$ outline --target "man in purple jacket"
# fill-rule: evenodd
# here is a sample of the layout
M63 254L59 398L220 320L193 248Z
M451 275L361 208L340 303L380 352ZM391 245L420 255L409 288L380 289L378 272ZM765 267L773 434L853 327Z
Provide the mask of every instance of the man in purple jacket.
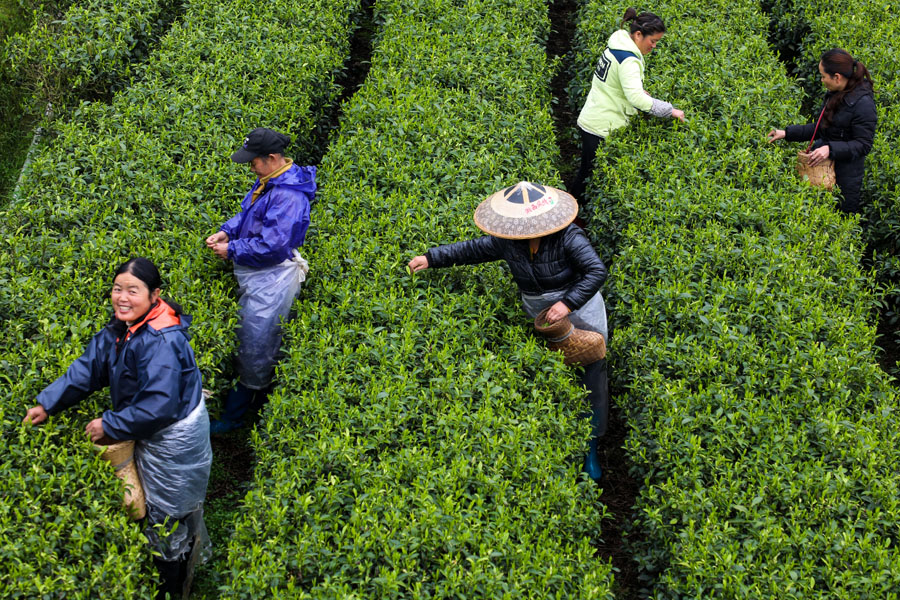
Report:
M220 419L211 423L211 433L223 433L242 426L242 420L257 392L264 393L271 383L276 358L281 342L281 321L288 318L293 301L298 295L308 267L296 249L303 244L309 222L310 202L316 193L315 166L297 166L282 153L291 140L288 136L266 128L252 130L231 159L237 163L249 163L251 171L259 177L241 202L241 211L221 226L219 231L206 239L207 246L220 258L232 261L239 286L240 322L237 332L239 344L236 360L239 383L229 392Z

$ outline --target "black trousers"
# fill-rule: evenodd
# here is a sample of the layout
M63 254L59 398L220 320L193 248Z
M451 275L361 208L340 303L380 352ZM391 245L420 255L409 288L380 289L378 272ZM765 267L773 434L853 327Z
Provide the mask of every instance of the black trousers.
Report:
M587 132L579 128L582 141L582 146L581 163L569 191L576 199L581 206L585 204L584 194L586 185L586 180L591 176L598 147L603 138Z
M591 406L592 438L602 437L606 433L608 421L609 399L607 363L606 358L586 365L581 376L581 382L588 391L588 399Z

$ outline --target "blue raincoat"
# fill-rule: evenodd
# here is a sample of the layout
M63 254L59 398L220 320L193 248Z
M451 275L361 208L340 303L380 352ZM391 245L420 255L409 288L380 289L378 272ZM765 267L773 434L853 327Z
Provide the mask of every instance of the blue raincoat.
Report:
M190 316L178 314L166 301L159 300L142 319L131 326L115 318L91 340L82 356L73 363L64 374L41 392L37 400L50 415L76 404L92 392L109 386L114 408L102 414L103 433L117 440L135 440L134 459L146 498L148 520L144 535L163 560L179 560L195 545L202 562L210 555L210 542L203 518L203 506L212 460L208 416L202 395L201 376L189 340ZM161 540L156 526L162 524L175 531Z
M260 184L258 179L241 202L241 211L219 228L228 235L229 240L227 257L237 265L255 268L270 267L292 258L292 250L303 245L306 232L310 222L310 203L316 192L316 166L299 166L294 164L283 174L270 180L255 202L251 205L251 196Z
M101 415L105 434L117 440L144 440L170 425L187 417L201 402L201 376L189 340L188 328L191 317L178 314L161 299L141 321L129 327L115 318L91 340L81 357L72 363L65 373L41 392L36 400L51 415L75 405L94 391L109 387L113 408Z
M306 276L306 263L294 250L303 244L310 221L310 203L316 192L316 167L292 164L286 172L269 180L255 202L251 204L253 193L261 184L258 178L242 202L242 211L220 227L228 236L228 258L234 262L234 272L238 282L238 301L241 307L238 332L239 346L236 359L236 368L241 383L251 390L261 390L270 385L282 339L281 323L289 317L292 305Z

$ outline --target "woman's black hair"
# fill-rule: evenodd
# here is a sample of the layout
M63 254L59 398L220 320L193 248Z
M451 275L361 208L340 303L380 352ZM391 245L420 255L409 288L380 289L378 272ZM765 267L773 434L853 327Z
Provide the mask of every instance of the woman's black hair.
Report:
M822 120L826 126L830 123L834 114L847 94L862 85L868 85L871 89L872 83L870 74L864 64L856 60L845 50L838 48L834 48L823 53L820 59L822 67L826 74L833 76L840 73L847 81L846 87L842 90L833 93L826 104Z
M630 22L630 33L633 34L639 31L645 36L649 36L659 33L665 33L666 29L665 25L660 17L652 13L648 12L637 13L636 9L631 7L626 10L622 20L623 26L626 22Z
M136 257L130 259L118 267L115 273L114 278L123 273L128 273L141 280L147 286L150 293L162 286L161 276L157 268L153 262L146 258L140 257ZM179 315L183 314L183 310L179 304L167 298L162 299Z
M121 265L115 272L114 279L124 273L128 273L141 280L148 288L151 293L162 286L160 274L157 268L153 262L146 258L140 257L136 257L130 259Z

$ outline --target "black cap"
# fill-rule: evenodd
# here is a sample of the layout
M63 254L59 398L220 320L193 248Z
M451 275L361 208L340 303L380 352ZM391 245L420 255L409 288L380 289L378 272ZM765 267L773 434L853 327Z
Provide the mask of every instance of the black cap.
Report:
M242 147L233 154L231 158L235 163L248 163L254 158L260 156L267 156L270 154L282 154L285 148L292 139L288 136L267 128L256 128L250 132L243 142Z

